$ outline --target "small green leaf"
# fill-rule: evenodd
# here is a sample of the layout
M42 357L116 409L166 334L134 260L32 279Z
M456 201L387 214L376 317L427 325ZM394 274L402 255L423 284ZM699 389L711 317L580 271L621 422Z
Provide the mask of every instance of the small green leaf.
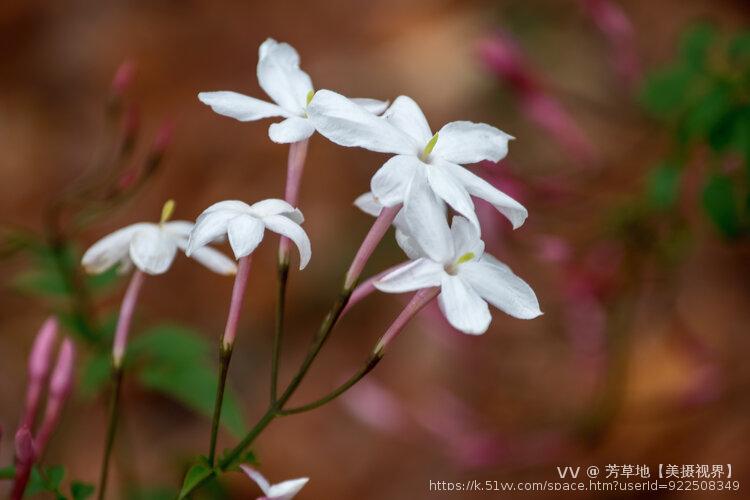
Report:
M149 488L138 489L129 491L127 495L128 500L173 500L177 496L177 492L174 489L166 487L147 487Z
M205 460L202 456L188 471L186 475L180 492L179 499L184 499L191 490L196 486L206 480L213 475L213 471L209 464Z
M713 27L706 25L702 25L696 27L687 33L683 38L681 43L680 54L683 61L692 68L697 69L704 69L707 65L707 61L710 49L713 44L716 37L716 32Z
M647 186L648 197L653 206L659 209L667 209L673 206L677 199L679 191L680 169L673 164L665 163L652 170L648 177Z
M643 105L654 115L661 118L669 118L674 116L685 107L688 101L688 92L693 80L693 73L687 68L680 66L676 66L654 73L647 77L640 99Z
M14 285L21 291L33 295L52 297L63 297L69 295L69 290L65 282L59 273L38 269L23 272L17 275L14 280Z
M15 476L15 467L11 465L6 467L0 468L0 479L13 479Z
M735 197L734 188L731 180L728 176L714 172L709 178L704 188L703 195L703 203L705 211L716 227L727 237L735 237L739 235L740 231L740 222L737 204Z
M90 497L94 493L95 489L93 485L77 481L73 481L70 488L73 500L84 500Z

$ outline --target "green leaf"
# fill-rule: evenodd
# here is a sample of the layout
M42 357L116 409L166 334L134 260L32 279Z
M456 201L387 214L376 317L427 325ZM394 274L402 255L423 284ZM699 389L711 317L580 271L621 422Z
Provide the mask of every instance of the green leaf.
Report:
M208 478L213 475L213 471L209 464L205 460L202 456L188 471L186 475L180 492L179 499L183 499L194 487Z
M661 118L667 118L675 116L679 111L685 107L688 101L688 92L693 81L694 73L688 68L680 66L675 66L653 74L647 77L640 98L643 105L654 115Z
M138 375L140 381L144 386L167 395L210 418L212 416L217 386L217 372L204 364L198 364L191 366L162 364L158 365L154 364L143 368ZM244 418L240 410L236 398L228 387L225 392L222 408L221 422L236 437L242 436L245 432Z
M15 467L11 465L6 467L0 468L0 479L13 479L15 476Z
M696 27L685 35L681 41L680 54L683 61L690 67L696 69L704 69L707 65L707 60L709 55L709 51L716 38L716 32L713 27L706 25L702 25Z
M716 227L727 237L735 237L739 235L740 231L740 222L737 204L735 199L734 188L731 180L728 176L714 172L709 178L704 188L703 195L703 203L705 211Z
M168 487L150 487L148 488L138 489L129 491L127 495L128 500L174 500L178 493L173 489Z
M111 354L108 352L97 353L86 361L78 388L80 395L86 398L91 398L99 394L110 379L111 371Z
M702 96L691 106L684 123L685 130L689 137L708 137L710 132L715 128L721 124L722 119L732 112L733 106L732 98L730 94L730 90L726 85L720 84L716 84Z
M65 475L65 469L61 466L51 466L45 469L41 469L37 466L33 466L26 491L26 495L31 495L42 492L49 492L55 494L57 499L63 499L67 498L60 491L60 485Z
M13 283L18 290L33 295L53 297L63 297L69 295L69 290L63 278L59 273L46 270L37 269L21 272L14 278Z
M84 500L90 497L94 493L95 489L93 485L77 481L73 481L71 484L71 493L73 500Z
M87 277L87 281L89 288L95 291L103 291L109 288L119 280L120 276L117 270L117 267L114 267L100 274L88 275Z
M667 209L673 206L677 199L679 192L680 175L681 173L680 169L674 165L666 163L657 167L649 174L647 187L648 197L654 207L661 209Z
M226 470L239 471L239 464L249 464L255 466L260 464L255 454L252 450L247 450L236 459L231 462ZM221 456L220 463L226 462L226 458L231 454L232 448L228 448L223 451Z
M750 32L744 32L735 37L730 43L729 50L729 57L732 64L736 66L743 66L750 65Z
M129 361L138 365L138 379L146 387L164 394L209 417L213 414L218 374L216 368L217 361L210 354L212 350L206 339L186 328L170 325L162 325L150 329L131 342L128 357ZM237 438L245 433L244 419L235 395L231 388L227 387L224 397L221 421Z

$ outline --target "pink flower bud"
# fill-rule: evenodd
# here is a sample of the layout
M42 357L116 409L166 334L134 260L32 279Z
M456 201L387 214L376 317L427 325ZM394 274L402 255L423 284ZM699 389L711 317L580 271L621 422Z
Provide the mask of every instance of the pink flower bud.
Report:
M29 377L33 380L40 380L46 378L49 372L51 354L57 334L58 326L57 318L49 317L45 322L40 329L34 342L29 360Z
M73 371L75 360L75 344L70 338L66 338L63 342L58 355L57 362L50 381L50 398L65 398L70 393L73 383Z
M136 71L136 66L134 62L126 60L118 67L113 78L111 86L112 92L119 97L125 93L131 85L134 79Z
M20 464L30 464L34 462L36 458L36 454L32 434L28 427L24 426L21 426L16 433L15 438L16 457Z
M172 142L174 134L174 123L170 120L165 120L160 126L156 134L153 146L152 147L152 154L157 154L162 155L168 148Z

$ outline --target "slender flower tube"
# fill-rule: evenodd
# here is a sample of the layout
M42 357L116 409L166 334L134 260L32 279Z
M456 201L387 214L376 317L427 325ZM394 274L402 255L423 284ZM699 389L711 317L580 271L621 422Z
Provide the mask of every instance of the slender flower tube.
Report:
M290 144L289 151L285 192L285 201L292 206L297 206L298 202L300 186L308 147L309 139L303 140ZM290 240L285 237L281 237L279 245L279 263L282 265L288 265L289 257Z
M51 377L49 389L49 394L44 418L36 437L36 452L41 456L45 450L51 436L59 421L63 407L71 392L73 385L74 368L76 355L74 342L67 337L63 342L59 352L56 365Z
M430 302L438 296L440 288L430 288L422 289L417 292L384 334L379 341L374 350L374 353L379 356L383 355L386 348L418 312Z
M112 352L112 359L115 369L120 369L125 352L132 318L145 277L145 273L137 269L133 274L122 303L115 333Z
M56 339L58 328L57 318L51 317L44 322L34 342L29 360L28 371L29 380L28 382L24 415L21 421L21 427L32 428L34 423L39 403L40 396L50 371L50 362L52 350Z
M30 429L25 426L21 426L16 433L15 438L15 448L17 464L13 487L10 496L11 500L20 500L23 498L33 465L37 458L34 441Z
M347 290L351 290L354 286L359 278L367 262L398 214L401 209L401 203L394 206L384 208L379 214L358 250L346 275L344 287Z
M239 319L248 279L251 261L251 254L238 259L238 271L235 277L229 311L224 333L221 340L224 349L229 350L232 348L238 327Z

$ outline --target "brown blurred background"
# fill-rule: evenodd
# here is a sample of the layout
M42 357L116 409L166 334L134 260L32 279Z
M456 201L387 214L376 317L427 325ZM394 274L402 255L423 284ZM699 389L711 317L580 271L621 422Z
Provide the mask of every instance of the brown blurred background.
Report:
M748 404L748 247L726 243L698 216L693 243L680 265L667 274L651 261L641 273L617 278L618 290L603 299L617 339L591 374L566 330L565 272L533 251L540 238L553 235L567 241L578 255L603 235L604 211L641 189L644 171L665 152L665 135L643 113L613 70L604 38L578 1L327 0L307 2L6 0L0 4L0 204L1 222L43 231L44 205L89 166L105 136L103 110L113 72L124 59L136 62L138 75L128 94L141 114L136 158L143 157L163 120L174 121L174 137L161 170L137 197L82 232L79 249L126 223L157 219L164 200L177 200L176 218L192 220L213 201L236 198L249 201L282 196L287 148L267 139L269 121L241 123L212 113L195 98L202 90L233 90L266 99L256 81L257 46L268 36L294 44L315 85L349 95L389 99L404 93L419 101L434 129L457 118L488 122L516 136L505 167L521 184L559 174L576 194L557 203L532 191L522 199L530 213L528 224L513 233L504 230L493 253L533 286L546 315L528 323L494 312L491 330L478 339L450 331L428 313L411 325L371 376L395 401L352 391L352 397L313 412L275 421L254 447L264 473L273 481L302 476L312 478L299 498L350 499L429 498L428 480L555 480L557 465L733 463L735 479L750 479ZM307 342L331 301L348 262L372 220L350 205L385 157L365 151L339 148L315 135L310 146L300 201L313 247L313 261L305 273L291 272L287 342L281 361L284 381L304 356ZM178 484L187 458L203 451L208 441L208 419L126 381L123 419L110 493L114 499L125 482L154 486ZM593 146L593 167L583 167L522 113L512 94L482 65L476 54L476 40L499 29L514 34L547 89L573 118ZM219 342L232 283L180 257L168 274L146 282L134 330L165 320L191 326ZM28 262L19 256L0 262L5 284L0 291L0 423L5 431L0 446L0 464L8 464L25 385L26 358L34 335L50 307L14 289L12 277ZM266 404L275 290L275 239L269 237L254 258L250 289L230 375L251 423ZM730 32L748 24L746 1L673 0L668 1L624 0L620 3L634 27L636 51L646 71L672 57L679 35L695 21L709 21ZM374 295L343 321L294 400L301 403L320 395L357 369L374 342L403 305L402 297ZM45 460L67 465L69 477L96 483L105 424L104 399L75 397L69 404ZM396 424L377 427L358 416L369 400L381 409L393 402ZM367 268L373 273L402 260L401 253L389 236ZM246 498L259 493L246 477L234 473L225 479L232 498ZM125 283L97 308L116 308ZM660 495L702 499L703 493ZM224 433L222 446L236 442Z

